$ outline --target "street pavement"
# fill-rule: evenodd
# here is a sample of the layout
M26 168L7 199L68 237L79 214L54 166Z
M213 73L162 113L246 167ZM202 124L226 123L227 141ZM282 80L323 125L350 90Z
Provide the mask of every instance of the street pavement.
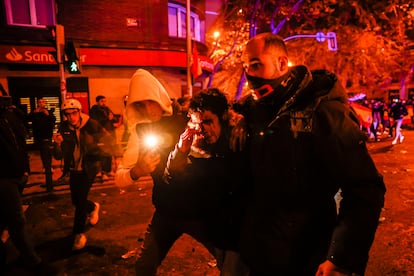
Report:
M87 246L81 251L72 251L73 238L71 233L73 224L74 209L71 203L69 186L67 180L57 181L62 174L61 161L53 160L53 179L55 184L54 191L49 194L44 186L45 179L39 154L34 151L30 152L31 174L23 195L23 201L29 232L40 256L59 270L59 275L135 275L134 266L136 256L143 241L145 232L154 211L151 200L152 192L152 180L149 176L141 178L137 185L120 188L116 187L113 176L107 180L96 178L89 195L89 199L100 203L100 219L97 225L88 228L86 234L88 239ZM219 276L215 261L204 247L189 236L184 235L175 244L159 269L158 275L184 275ZM6 276L34 275L19 265L18 253L9 241L9 258Z
M91 190L89 199L101 203L99 223L93 227L89 227L87 233L88 242L86 248L80 251L71 251L73 240L71 234L73 222L73 207L71 203L68 181L57 181L62 174L60 161L53 160L55 188L54 193L47 193L45 188L41 162L37 152L30 152L32 174L23 195L23 201L25 205L28 228L38 252L43 259L57 268L60 275L135 275L134 270L135 258L143 241L145 232L154 210L151 202L152 182L150 177L144 177L136 185L120 188L116 186L113 178L106 180L97 178ZM406 215L414 212L413 200L414 190L412 183L414 168L414 130L404 130L405 139L402 144L392 145L392 138L382 136L380 142L369 141L368 147L380 172L384 175L387 187L386 204L382 214L366 272L366 276L387 275L414 275L413 260L414 256L412 247L408 251L407 244L414 244L414 226L412 220ZM159 269L157 276L218 276L219 272L211 255L198 242L185 235L176 242ZM23 275L33 275L19 265L18 254L8 242L10 251L8 268L6 276Z
M23 197L39 196L43 196L47 194L45 184L45 175L43 171L43 167L41 162L40 155L38 151L30 151L29 153L31 174L30 173L27 185L23 192ZM54 194L61 194L69 192L68 178L59 179L62 175L63 165L63 161L59 160L52 159L53 176L54 190ZM97 177L94 184L94 188L102 188L114 185L114 177L110 177L107 179L103 180L102 177Z

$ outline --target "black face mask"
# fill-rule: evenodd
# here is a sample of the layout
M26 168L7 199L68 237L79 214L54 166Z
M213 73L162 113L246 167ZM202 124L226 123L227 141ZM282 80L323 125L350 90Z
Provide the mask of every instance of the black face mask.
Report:
M251 76L247 74L246 73L246 78L248 81L249 86L254 90L254 92L258 99L262 98L269 95L270 94L275 91L277 87L281 85L281 84L284 79L285 78L281 77L274 79L266 79L258 77Z

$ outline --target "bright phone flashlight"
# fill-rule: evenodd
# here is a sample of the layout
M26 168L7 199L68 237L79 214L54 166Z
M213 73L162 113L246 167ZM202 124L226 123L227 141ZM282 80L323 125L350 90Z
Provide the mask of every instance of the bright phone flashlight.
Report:
M160 141L159 142L159 137L153 134L149 134L144 137L144 145L148 148L154 148L158 145Z

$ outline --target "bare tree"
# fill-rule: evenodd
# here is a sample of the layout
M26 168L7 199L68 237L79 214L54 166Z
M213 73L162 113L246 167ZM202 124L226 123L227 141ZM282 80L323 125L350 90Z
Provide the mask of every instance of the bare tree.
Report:
M290 59L295 64L307 64L311 69L322 68L335 72L348 90L352 92L364 92L374 97L380 97L382 90L388 89L392 80L398 79L403 88L412 70L407 51L414 38L414 4L408 0L379 1L375 0L359 0L355 1L339 0L243 0L239 1L226 1L230 7L220 23L221 34L220 43L212 55L216 65L210 84L221 88L237 98L247 90L242 90L244 81L240 80L242 75L240 58L246 41L257 33L269 31L285 37L300 34L311 34L332 32L336 33L339 49L335 51L329 51L326 42L319 42L315 39L295 39L287 42L290 53Z

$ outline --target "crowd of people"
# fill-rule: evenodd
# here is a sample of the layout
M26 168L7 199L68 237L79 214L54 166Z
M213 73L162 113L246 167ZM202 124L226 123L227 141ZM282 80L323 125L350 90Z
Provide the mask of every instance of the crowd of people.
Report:
M367 134L369 139L373 141L380 141L384 138L392 138L392 145L404 142L404 137L402 134L401 128L403 124L404 117L409 115L407 108L408 105L413 106L413 100L402 100L398 97L394 97L388 104L382 100L374 100L376 99L362 101L361 104L371 110L372 120L371 124L365 128L361 127ZM410 119L410 123L412 123L414 119L412 116Z
M75 212L73 227L73 250L81 250L86 244L85 224L96 225L99 219L99 203L88 200L88 194L94 179L102 169L102 157L121 156L114 182L120 187L137 184L141 177L151 175L153 182L152 202L155 209L145 235L144 242L135 264L136 275L147 276L156 275L158 268L174 243L183 234L188 234L204 245L216 260L221 276L314 275L363 275L368 261L370 248L373 242L386 190L383 178L377 169L366 147L366 137L359 124L358 117L348 103L346 92L335 75L325 70L310 70L304 65L288 67L288 52L282 38L269 32L254 36L247 44L242 57L245 75L252 93L236 102L230 101L227 94L216 88L204 89L192 97L185 97L174 103L160 82L148 70L138 69L131 78L125 105L125 116L128 121L128 141L124 150L120 151L110 130L115 125L109 114L103 124L91 111L91 117L83 113L81 103L74 99L65 99L61 109L65 118L54 137L53 155L63 159L70 178L70 189ZM22 168L14 175L1 175L1 182L16 183L26 173L27 169ZM105 96L98 96L94 108L103 114L112 112L104 104ZM402 142L403 136L396 134L396 141ZM339 192L341 196L341 202L334 200Z

